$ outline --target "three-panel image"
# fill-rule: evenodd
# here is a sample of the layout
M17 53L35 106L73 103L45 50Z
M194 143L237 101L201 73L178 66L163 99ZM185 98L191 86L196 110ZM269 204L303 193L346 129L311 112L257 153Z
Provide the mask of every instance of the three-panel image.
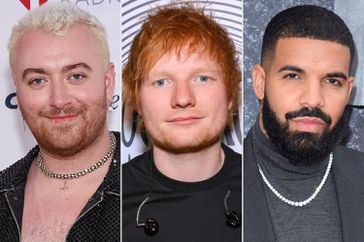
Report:
M148 1L136 0L17 0L4 3L0 9L0 49L1 101L0 144L3 149L0 161L0 242L62 242L66 241L95 242L226 242L251 242L364 241L364 83L363 79L364 27L364 3L352 0L289 0L277 1L231 0L227 1L159 0Z

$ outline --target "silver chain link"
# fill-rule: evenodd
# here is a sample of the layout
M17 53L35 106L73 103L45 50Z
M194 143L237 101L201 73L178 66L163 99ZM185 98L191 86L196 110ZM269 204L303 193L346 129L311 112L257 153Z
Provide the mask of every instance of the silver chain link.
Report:
M105 156L90 167L85 169L82 171L72 173L64 174L54 172L50 171L43 161L41 152L39 152L39 155L37 161L38 161L38 165L42 172L47 176L57 179L72 179L80 177L90 173L97 169L105 163L113 154L115 150L116 146L116 139L115 135L111 132L109 133L110 137L111 144L106 155Z

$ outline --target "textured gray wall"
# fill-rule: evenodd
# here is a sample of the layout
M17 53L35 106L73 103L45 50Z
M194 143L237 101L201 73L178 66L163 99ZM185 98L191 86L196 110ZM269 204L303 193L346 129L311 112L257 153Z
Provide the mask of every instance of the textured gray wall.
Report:
M261 43L263 36L264 30L270 19L279 12L289 7L305 4L309 4L318 5L334 11L334 0L272 0L268 1L260 0L244 0L244 68L243 72L244 78L244 91L243 95L244 99L244 137L256 120L258 111L258 103L254 94L252 87L251 72L253 65L260 62L260 55ZM363 107L351 106L352 112L350 123L351 129L351 133L345 145L354 149L364 151L364 111Z

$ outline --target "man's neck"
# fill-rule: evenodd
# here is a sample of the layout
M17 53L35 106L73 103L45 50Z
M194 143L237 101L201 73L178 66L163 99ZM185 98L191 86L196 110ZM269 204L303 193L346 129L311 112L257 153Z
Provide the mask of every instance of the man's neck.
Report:
M40 146L40 150L42 154L42 158L48 169L55 172L60 173L71 173L81 171L93 165L104 156L107 152L111 144L110 137L106 128L97 139L93 142L84 149L77 153L71 156L63 157L51 153L41 147Z
M166 176L172 179L180 181L189 182L193 182L202 181L212 177L220 170L223 165L224 161L224 153L221 147L220 141L202 150L191 153L178 154L167 151L159 148L160 147L153 146L153 153L155 165L160 172Z
M58 241L64 241L70 229L85 206L102 182L107 173L112 157L96 170L78 178L65 180L52 178L44 175L35 160L32 165L28 173L24 196L24 203L22 225L22 238L25 240L34 238L34 241L38 241L45 236L51 236L48 238L62 238ZM44 161L50 171L64 174L78 172L90 167L103 157L107 152L111 144L107 129L89 146L74 156L64 157L55 156L40 147Z

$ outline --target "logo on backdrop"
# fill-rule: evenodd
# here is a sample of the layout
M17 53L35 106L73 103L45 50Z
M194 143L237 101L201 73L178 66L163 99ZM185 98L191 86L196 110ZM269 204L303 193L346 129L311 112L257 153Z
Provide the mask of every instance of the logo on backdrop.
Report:
M20 0L20 1L23 5L23 6L29 10L30 10L31 6L31 0ZM46 2L48 1L46 0L39 0L39 6L45 3Z
M106 3L111 4L115 2L115 3L119 3L122 1L120 0L60 0L63 2L68 2L73 3L77 5L80 3L84 3L88 6L93 6L100 5Z
M11 93L6 97L5 102L6 107L10 109L17 109L18 105L16 103L16 93L14 92L12 93Z

